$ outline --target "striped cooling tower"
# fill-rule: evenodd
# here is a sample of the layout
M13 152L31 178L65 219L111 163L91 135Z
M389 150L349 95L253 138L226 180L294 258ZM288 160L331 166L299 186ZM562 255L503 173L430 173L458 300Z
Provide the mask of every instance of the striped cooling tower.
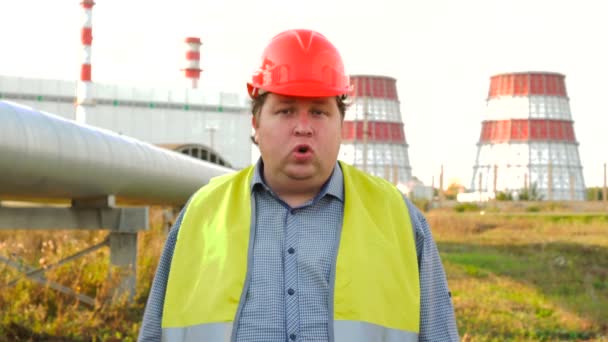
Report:
M400 183L405 184L411 179L411 168L409 163L408 148L405 137L396 87L396 79L382 76L356 75L351 77L351 82L354 87L354 99L346 114L342 132L342 144L339 155L340 159L372 174L385 178L394 184Z
M564 80L565 76L557 73L541 72L523 72L494 75L491 80L485 116L483 121L471 186L474 191L503 191L507 192L529 190L543 200L585 200L585 187L571 113Z

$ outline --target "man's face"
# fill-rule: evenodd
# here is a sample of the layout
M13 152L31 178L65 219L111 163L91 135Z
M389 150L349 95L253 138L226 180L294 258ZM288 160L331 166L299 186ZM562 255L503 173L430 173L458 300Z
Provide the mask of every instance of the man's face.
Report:
M329 177L336 162L341 140L341 134L342 120L335 97L327 97L315 98L286 96L269 93L258 115L253 117L252 122L264 165L264 175L271 188L274 184L320 187Z

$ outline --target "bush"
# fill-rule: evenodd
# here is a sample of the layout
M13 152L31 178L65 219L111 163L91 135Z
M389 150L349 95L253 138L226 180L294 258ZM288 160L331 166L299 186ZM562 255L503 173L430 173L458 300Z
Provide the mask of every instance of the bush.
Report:
M454 206L454 210L457 212L462 212L479 211L480 209L479 205L478 205L474 203L460 203Z
M526 211L529 212L540 212L540 207L536 205L532 205L534 206L530 206L526 208Z
M496 193L496 200L501 201L509 201L513 200L511 193L499 191L499 192Z
M586 199L590 201L602 201L603 199L603 188L601 187L591 187L586 189Z
M430 208L430 201L427 199L421 199L413 198L411 201L418 209L424 212L428 212L428 211Z

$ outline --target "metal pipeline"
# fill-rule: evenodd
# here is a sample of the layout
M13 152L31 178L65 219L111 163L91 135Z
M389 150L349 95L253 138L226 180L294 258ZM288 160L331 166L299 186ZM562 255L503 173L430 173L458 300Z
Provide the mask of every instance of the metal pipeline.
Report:
M168 150L103 129L74 122L55 115L35 110L12 102L0 101L0 199L36 199L40 198L63 199L84 199L113 195L127 202L157 204L183 205L195 191L214 177L229 173L234 170Z

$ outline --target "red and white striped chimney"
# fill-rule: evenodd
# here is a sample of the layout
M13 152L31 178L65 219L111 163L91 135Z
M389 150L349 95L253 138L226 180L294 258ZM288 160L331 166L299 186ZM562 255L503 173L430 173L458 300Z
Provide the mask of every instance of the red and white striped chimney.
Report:
M202 69L200 69L200 47L202 44L200 38L196 37L188 37L185 39L186 47L186 59L185 68L183 69L185 73L185 77L191 79L193 88L197 88L198 80L199 80Z
M83 59L81 67L80 78L77 88L77 96L76 121L82 123L86 123L86 107L93 104L92 94L91 87L92 89L91 75L92 71L91 62L91 46L93 37L92 34L92 9L95 4L93 0L84 0L80 3L84 11L83 24L81 31L81 39L83 46Z

